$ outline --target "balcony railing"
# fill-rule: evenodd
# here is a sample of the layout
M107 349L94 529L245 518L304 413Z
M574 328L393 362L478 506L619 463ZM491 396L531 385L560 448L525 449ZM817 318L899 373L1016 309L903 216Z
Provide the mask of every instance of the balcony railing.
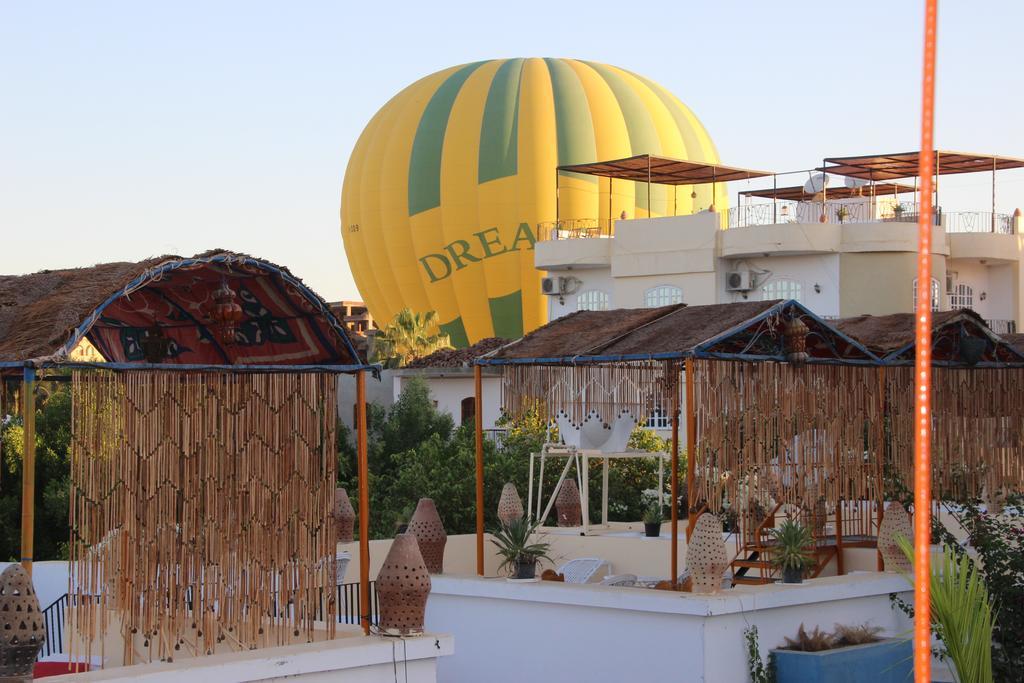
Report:
M999 335L1008 334L1015 334L1017 330L1016 320L985 319L985 324L994 332Z
M537 232L539 240L554 240L588 238L607 238L612 236L611 226L615 221L592 219L564 219L562 220L538 223Z
M872 206L867 203L780 201L776 203L749 204L729 209L729 228L791 223L810 224L824 222L835 224L849 223L905 222L916 223L919 213L919 205L914 202L905 202ZM1007 214L987 212L943 212L940 206L934 213L935 224L944 224L947 233L981 233L1014 234L1014 218Z

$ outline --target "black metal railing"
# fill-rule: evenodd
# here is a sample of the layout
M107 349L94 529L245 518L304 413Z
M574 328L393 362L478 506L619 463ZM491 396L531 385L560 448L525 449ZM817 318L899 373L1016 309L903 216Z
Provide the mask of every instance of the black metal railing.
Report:
M945 215L945 232L950 233L981 233L1014 234L1013 218L1008 214L985 212L950 212Z
M46 640L37 657L41 658L64 653L64 634L66 626L66 614L69 603L69 594L64 594L43 610ZM335 588L338 624L359 625L361 617L360 611L361 605L360 586L358 582L339 584ZM370 605L369 616L371 624L376 625L379 620L380 606L375 581L369 583L370 593ZM326 610L326 601L322 590L316 611L315 619L322 621ZM188 593L187 602L191 608L191 592Z

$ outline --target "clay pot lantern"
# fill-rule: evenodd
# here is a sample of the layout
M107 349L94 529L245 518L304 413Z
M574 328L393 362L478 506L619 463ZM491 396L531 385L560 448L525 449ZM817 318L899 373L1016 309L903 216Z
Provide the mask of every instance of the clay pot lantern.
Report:
M428 498L420 498L407 530L411 534L418 540L419 548L426 566L430 573L442 573L444 553L447 537L443 524L440 518L433 500Z
M396 536L376 580L376 589L379 600L379 628L386 633L398 635L411 635L423 633L426 603L431 589L430 575L424 562L417 539L411 532Z
M354 534L355 512L348 496L347 491L343 488L337 487L335 493L333 514L337 532L337 542L344 543L349 543L354 541Z
M878 534L878 549L884 561L885 569L910 574L913 570L912 564L906 557L895 540L900 537L912 542L913 536L913 528L911 516L899 502L893 502L886 508Z
M577 527L582 525L582 516L580 494L578 487L574 479L567 478L563 482L559 490L555 503L557 514L557 526L562 527Z
M504 485L499 501L497 513L498 518L501 523L506 525L515 520L523 519L524 511L521 499L514 484L510 482Z
M210 312L210 316L219 326L219 335L223 344L230 345L235 344L237 327L244 317L243 310L237 302L237 296L224 278L220 287L212 293L214 304L213 308Z
M809 357L806 350L807 342L806 338L810 328L799 318L794 317L784 323L782 330L786 360L791 363L797 365L803 364Z
M20 564L12 564L0 574L0 681L32 681L35 658L46 639L44 620L30 577Z
M698 519L687 546L686 565L692 580L692 593L713 594L720 591L724 573L729 566L721 521L717 516L710 513L704 513Z

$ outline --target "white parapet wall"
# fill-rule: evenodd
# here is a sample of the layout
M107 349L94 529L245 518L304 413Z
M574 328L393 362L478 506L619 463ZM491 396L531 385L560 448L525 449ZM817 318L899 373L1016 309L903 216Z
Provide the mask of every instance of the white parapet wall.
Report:
M763 658L802 625L831 631L836 624L855 625L867 622L882 627L886 636L908 633L910 621L890 604L891 592L910 600L909 586L902 577L891 573L857 573L849 575L814 579L798 585L741 586L710 597L647 589L564 584L554 582L522 583L466 576L435 576L427 611L427 628L453 634L460 644L458 653L439 662L439 679L449 683L544 681L548 683L583 681L680 681L706 683L742 682L748 680L744 628L756 624Z
M261 681L300 681L304 683L317 683L342 680L348 683L385 683L398 680L414 683L436 683L438 658L454 653L453 636L429 633L419 637L406 639L369 636L216 655L172 662L162 662L52 677L47 679L54 682L83 683L98 681L138 681L144 683L170 683L181 681L192 683L227 683Z

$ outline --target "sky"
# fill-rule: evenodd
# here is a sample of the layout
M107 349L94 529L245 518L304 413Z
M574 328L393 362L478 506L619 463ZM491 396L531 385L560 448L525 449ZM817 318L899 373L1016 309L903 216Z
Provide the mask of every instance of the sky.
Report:
M359 297L345 259L339 227L340 187L349 155L364 125L390 97L422 76L453 65L489 58L543 56L581 58L610 63L651 78L677 95L705 123L725 164L781 171L811 168L827 156L913 150L919 148L919 101L923 0L828 2L730 0L611 3L594 1L436 2L64 2L0 0L0 273L12 274L222 248L246 252L287 266L328 300ZM1024 10L1022 1L940 1L936 137L938 148L1024 156L1021 122L1024 109L1024 61L1019 43ZM989 178L973 175L943 178L941 202L946 210L989 210ZM1024 207L1024 171L1008 172L997 184L997 211Z

